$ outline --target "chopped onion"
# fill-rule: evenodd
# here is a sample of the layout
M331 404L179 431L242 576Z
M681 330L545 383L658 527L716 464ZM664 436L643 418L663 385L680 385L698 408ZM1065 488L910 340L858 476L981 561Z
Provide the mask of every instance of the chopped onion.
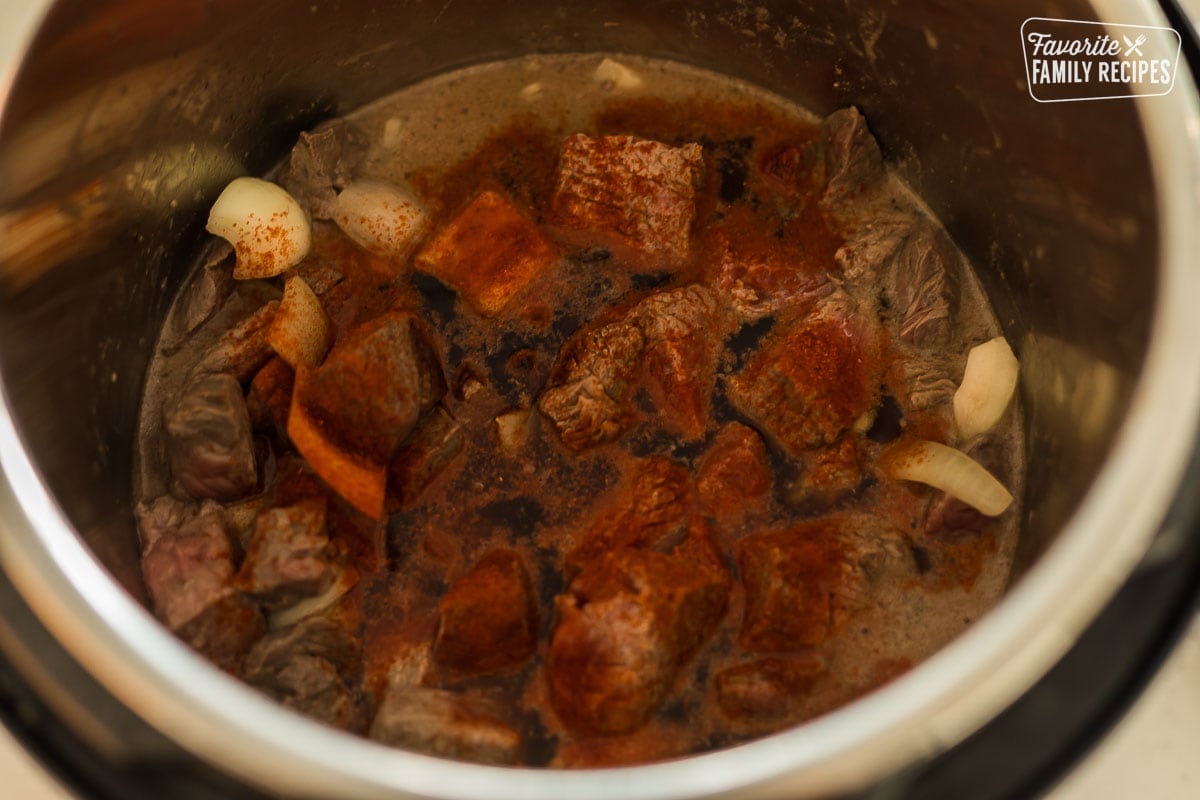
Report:
M282 298L267 333L267 341L280 357L294 369L303 366L315 367L321 363L332 343L332 325L319 300L302 277L294 275L287 278Z
M507 452L511 454L519 450L526 438L530 419L530 410L516 410L499 415L494 419L501 447Z
M1006 340L1001 336L973 348L969 352L963 379L953 398L953 408L960 437L965 440L990 430L998 423L1010 404L1018 380L1019 364Z
M288 607L271 614L269 618L269 624L272 631L289 627L309 617L322 613L336 605L358 582L357 574L352 569L342 568L328 589L320 595L302 600Z
M520 98L527 102L532 102L537 100L544 94L544 86L539 81L526 85L519 93Z
M605 58L596 69L593 75L594 81L619 90L633 90L642 87L644 82L640 75L628 67L610 58Z
M944 491L988 516L999 516L1013 503L1013 497L999 481L977 462L959 450L931 441L918 441L901 446L888 455L883 462L885 471L894 478L919 482Z
M234 246L236 257L233 277L240 280L275 277L299 263L308 255L312 244L310 223L304 211L295 199L278 185L257 178L241 177L231 182L213 204L206 227L209 232L227 240Z
M350 239L368 251L391 259L402 260L408 256L428 227L429 219L425 211L411 194L389 183L371 180L361 180L348 185L333 202L333 220Z

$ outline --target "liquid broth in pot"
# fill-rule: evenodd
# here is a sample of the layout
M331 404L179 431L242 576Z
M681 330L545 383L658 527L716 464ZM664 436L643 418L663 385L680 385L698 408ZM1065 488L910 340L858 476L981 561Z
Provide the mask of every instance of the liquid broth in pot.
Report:
M824 119L755 87L690 66L630 56L530 56L435 77L307 133L273 176L312 216L313 251L284 277L233 282L231 250L215 244L188 280L163 330L145 389L135 482L145 575L157 616L215 663L303 714L395 746L483 763L570 767L640 763L723 747L803 722L862 696L928 657L995 604L1006 587L1018 533L1016 505L993 518L925 485L896 479L888 466L916 442L942 442L970 455L1019 498L1024 466L1017 408L986 433L962 437L951 406L970 349L1001 331L963 256L911 191L886 170L863 116L846 108ZM333 331L333 347L311 366L295 370L267 340L284 280L299 277L315 295ZM367 216L346 198L378 187L413 201L414 236L407 247L381 252Z

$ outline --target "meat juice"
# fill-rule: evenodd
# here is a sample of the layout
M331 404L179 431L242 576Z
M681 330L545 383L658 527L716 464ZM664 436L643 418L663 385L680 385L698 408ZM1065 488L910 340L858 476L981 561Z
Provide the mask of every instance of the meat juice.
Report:
M273 313L277 281L230 282L228 252L216 247L196 268L171 311L147 377L135 480L149 589L158 617L221 666L302 713L397 746L478 762L567 767L640 763L728 746L812 719L879 687L937 651L995 604L1007 586L1018 533L1018 507L990 519L933 489L889 478L880 461L908 440L929 439L963 448L1020 498L1024 468L1019 408L985 436L957 442L950 402L970 348L1001 330L965 260L907 186L884 169L860 114L849 108L823 119L761 89L692 66L631 56L532 56L432 77L313 132L337 140L326 164L306 139L274 175L314 217L314 252L296 269L321 299L339 347L372 324L427 363L419 421L399 447L388 446L387 516L371 520L313 472L288 440L292 372L264 346L253 316ZM367 252L329 221L328 202L350 182L369 179L409 188L429 214L429 231L413 253L396 260ZM253 439L235 460L221 408L236 404L246 391ZM178 597L188 578L185 552L209 553L208 597ZM462 235L479 227L521 229L520 246ZM229 444L196 467L197 437ZM621 184L607 164L644 171ZM615 207L606 193L615 186L635 201ZM171 559L152 552L156 541L172 543ZM251 487L233 479L251 460ZM170 560L170 581L151 570Z

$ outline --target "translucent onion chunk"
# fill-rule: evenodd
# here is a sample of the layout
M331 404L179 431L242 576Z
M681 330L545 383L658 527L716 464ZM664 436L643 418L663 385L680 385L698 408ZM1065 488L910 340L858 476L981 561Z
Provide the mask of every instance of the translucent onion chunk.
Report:
M995 517L1007 510L1013 502L1013 497L1005 487L985 468L961 451L933 441L918 441L903 445L890 453L882 462L886 473L894 478L922 483L941 490L976 509L984 515Z
M302 261L308 254L312 247L311 227L307 216L297 201L281 187L258 178L240 177L230 182L212 206L206 228L210 233L228 240L233 246L237 257L232 277L239 280L269 278L281 274Z
M1006 340L1001 336L973 348L969 352L963 379L953 398L953 409L960 437L965 440L989 431L1001 420L1012 399L1018 379L1019 364Z
M331 346L333 337L332 325L318 298L302 277L289 276L285 284L283 296L267 333L268 342L278 355L294 369L304 366L314 367L320 364Z
M501 446L507 453L514 454L522 447L527 437L530 418L530 410L514 410L496 417L494 421Z
M593 79L604 86L619 90L626 91L634 90L642 87L644 82L641 76L630 68L610 58L604 58L593 74Z
M429 218L424 209L410 193L392 184L373 180L360 180L349 185L338 195L333 205L333 219L342 231L354 242L368 251L394 260L402 260L408 256L429 226Z

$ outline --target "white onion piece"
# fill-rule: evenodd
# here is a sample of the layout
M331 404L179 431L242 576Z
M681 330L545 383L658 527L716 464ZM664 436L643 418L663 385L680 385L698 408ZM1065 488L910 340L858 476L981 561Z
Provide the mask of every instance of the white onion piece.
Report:
M227 186L212 206L206 228L211 233L227 240L234 246L236 257L233 278L241 280L275 277L298 264L308 255L312 244L311 227L307 216L297 201L281 187L258 178L242 177L234 180Z
M348 185L333 202L333 220L352 241L370 252L393 259L402 260L408 256L428 227L429 219L425 211L411 194L391 184L372 180L361 180Z
M996 478L977 462L959 450L931 441L920 441L904 446L889 456L884 463L885 470L890 476L899 479L919 482L941 490L988 516L999 516L1013 503L1013 497Z
M322 613L337 604L357 583L357 576L350 569L342 569L330 587L320 595L302 600L291 606L271 614L269 618L269 624L272 631L289 627L309 617Z
M527 436L530 419L530 410L516 410L498 416L494 419L498 436L502 449L511 454L517 452L523 444Z
M315 367L321 363L332 344L333 336L332 325L317 296L301 277L294 275L287 278L282 298L267 332L267 341L277 354L294 369L304 366Z
M997 424L1007 409L1013 397L1018 378L1019 364L1010 347L1003 337L998 337L973 348L969 352L963 379L953 398L953 409L960 437L966 440L990 430Z
M610 58L604 58L593 74L593 79L598 83L619 90L627 91L641 88L645 82L638 73L626 66Z

